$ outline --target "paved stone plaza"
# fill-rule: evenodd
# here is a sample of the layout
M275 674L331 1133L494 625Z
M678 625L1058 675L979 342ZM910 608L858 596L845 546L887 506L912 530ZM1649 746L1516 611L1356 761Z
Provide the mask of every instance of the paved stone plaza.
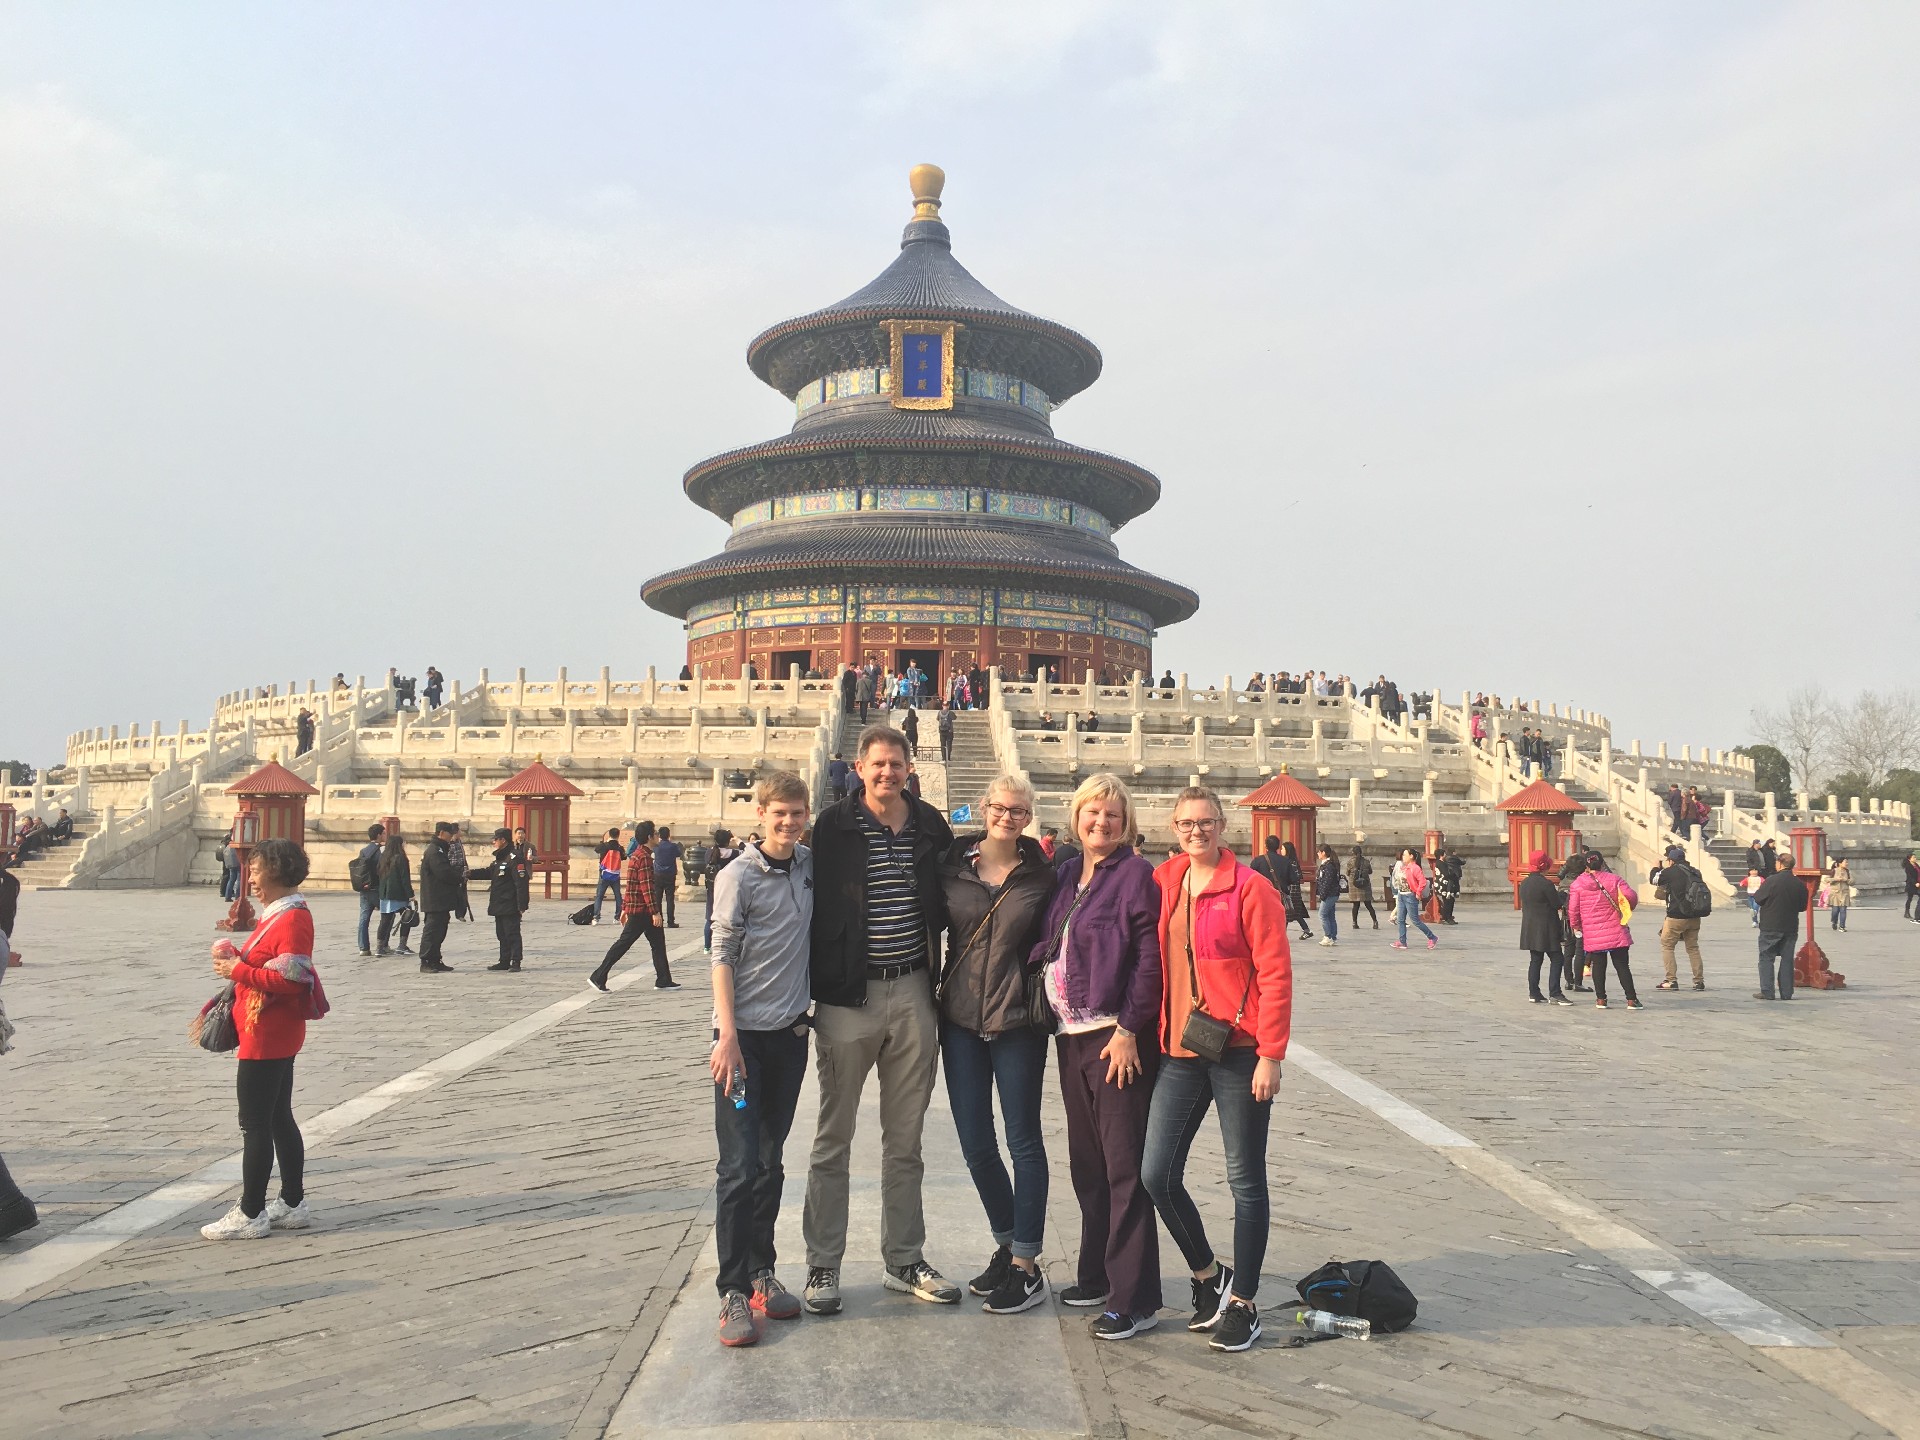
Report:
M875 1252L875 1123L856 1162L848 1314L779 1327L753 1352L715 1346L706 993L693 906L671 937L683 992L658 995L636 955L601 996L583 978L615 931L567 927L557 901L529 916L526 974L488 974L490 925L455 926L446 977L352 956L352 898L313 901L333 1015L311 1028L297 1078L316 1228L217 1247L195 1233L231 1201L238 1139L229 1062L188 1047L185 1022L214 986L205 955L220 906L207 890L26 894L6 994L19 1048L0 1063L7 1109L0 1147L44 1219L0 1248L0 1345L7 1435L540 1436L1065 1435L1830 1437L1920 1435L1920 1103L1910 1059L1920 1005L1920 934L1887 909L1859 909L1829 949L1851 988L1770 1006L1754 1003L1753 933L1740 913L1708 922L1708 992L1660 993L1657 945L1635 949L1645 1012L1529 1006L1511 912L1475 908L1436 953L1388 951L1385 930L1296 954L1296 1043L1274 1125L1275 1211L1265 1284L1267 1338L1242 1357L1213 1354L1168 1311L1158 1332L1125 1345L1095 1346L1081 1314L1048 1309L1003 1319L881 1292ZM1420 1323L1400 1337L1286 1348L1288 1282L1331 1255L1392 1260L1422 1300ZM964 1281L990 1247L940 1095L928 1123L929 1259ZM1077 1227L1057 1098L1048 1098L1054 1176L1047 1258L1056 1280L1070 1279ZM1195 1149L1196 1192L1222 1242L1229 1212L1216 1136ZM790 1197L802 1185L813 1116L808 1096L788 1152ZM804 1279L795 1197L781 1227L785 1279ZM1176 1252L1162 1239L1169 1300L1187 1295Z

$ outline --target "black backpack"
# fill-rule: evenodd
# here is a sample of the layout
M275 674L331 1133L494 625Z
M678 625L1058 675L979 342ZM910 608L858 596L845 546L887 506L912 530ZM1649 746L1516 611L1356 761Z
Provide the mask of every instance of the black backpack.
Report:
M1296 1290L1310 1308L1366 1319L1374 1332L1399 1332L1411 1325L1417 1313L1417 1299L1385 1261L1342 1261L1332 1260L1296 1283Z
M351 888L357 893L365 893L373 889L375 881L374 865L377 863L378 855L358 854L349 863L349 877Z
M1702 919L1710 915L1712 910L1712 894L1700 872L1691 866L1677 863L1675 868L1686 868L1687 878L1678 897L1679 907L1685 914L1675 918Z
M569 923L579 926L588 926L594 922L594 907L591 903L568 915Z

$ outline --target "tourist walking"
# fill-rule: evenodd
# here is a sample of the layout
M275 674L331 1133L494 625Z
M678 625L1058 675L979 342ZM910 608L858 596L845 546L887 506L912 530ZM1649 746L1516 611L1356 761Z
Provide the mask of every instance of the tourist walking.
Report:
M713 885L720 871L740 854L740 847L734 846L732 833L724 828L717 828L713 833L711 845L708 850L703 876L705 893L706 913L703 931L703 948L711 953L711 940Z
M444 686L444 677L435 666L429 665L426 670L422 693L428 710L434 710L440 707Z
M236 1085L242 1139L242 1195L224 1217L200 1229L208 1240L258 1239L277 1229L304 1229L313 1217L304 1189L304 1141L293 1112L294 1064L304 1042L307 1021L323 1018L329 1008L313 961L314 927L306 901L298 891L310 868L305 850L289 839L260 841L250 855L251 886L263 905L260 922L240 950L224 939L213 946L213 970L233 984L232 1016L238 1036ZM277 1158L281 1192L270 1203L266 1191Z
M663 826L658 830L658 838L652 850L655 894L664 918L665 928L677 928L677 892L683 847L672 839L670 828Z
M842 1304L839 1275L846 1245L851 1151L862 1092L869 1072L878 1071L881 1127L881 1245L886 1287L935 1303L958 1303L961 1290L925 1261L922 1132L936 1069L939 1028L929 971L936 937L945 925L944 893L937 864L952 844L953 834L939 811L905 791L911 763L902 735L881 721L861 731L855 752L862 790L822 811L814 827L815 900L811 956L820 1105L802 1222L809 1267L805 1304L815 1314L837 1314Z
M1278 1089L1290 1031L1291 977L1286 915L1272 886L1220 844L1225 813L1213 791L1191 786L1176 799L1173 825L1184 852L1160 866L1153 875L1160 888L1158 938L1163 964L1158 1038L1163 1057L1153 1085L1143 1169L1144 1186L1191 1272L1194 1313L1187 1329L1211 1333L1210 1348L1230 1352L1247 1351L1262 1333L1256 1299L1269 1236L1270 1212L1266 1158L1272 1099ZM1183 1177L1191 1148L1210 1107L1216 1108L1234 1214L1231 1266L1219 1262Z
M942 763L951 763L955 731L955 702L949 701L938 713L937 726Z
M1668 991L1678 990L1676 947L1685 944L1691 968L1693 990L1705 990L1703 964L1699 941L1701 924L1706 912L1697 910L1697 901L1706 892L1704 881L1697 870L1686 861L1686 851L1679 845L1669 845L1665 850L1656 877L1656 897L1666 903L1666 915L1659 934L1665 976L1657 988Z
M215 854L221 865L220 899L230 901L238 899L240 891L240 874L238 853L233 844L233 832L228 830ZM32 852L24 834L19 839L16 848L19 859L24 861L30 858Z
M1828 894L1830 929L1844 932L1847 928L1847 915L1854 896L1854 887L1851 881L1849 861L1843 856L1834 861L1829 879Z
M1029 1008L1027 959L1038 941L1054 884L1053 868L1038 842L1022 833L1033 817L1034 793L1024 776L996 777L978 804L983 829L956 837L938 864L947 917L945 958L938 986L942 1059L949 1104L970 1174L984 1210L995 1247L985 1270L968 1284L990 1314L1016 1314L1046 1302L1050 1289L1039 1264L1050 1182L1041 1118L1047 1034ZM1006 1130L1006 1152L1003 1157L994 1122L995 1095Z
M1809 899L1804 881L1793 873L1791 854L1777 855L1775 870L1756 891L1759 914L1758 967L1760 989L1752 997L1764 1001L1793 999L1795 942L1799 926L1798 918L1808 907Z
M615 921L622 919L621 874L626 858L626 850L620 839L620 827L609 827L596 849L598 864L598 875L593 902L593 923L598 924L601 919L604 900L609 893L615 900Z
M428 971L444 970L442 948L453 911L461 899L466 877L465 869L455 872L451 851L451 840L456 828L448 821L435 824L434 837L423 848L420 870L419 907L423 917L422 942L419 953L421 968Z
M1322 928L1320 946L1331 947L1337 943L1338 928L1337 915L1340 893L1343 882L1340 864L1330 844L1323 843L1318 846L1318 859L1315 882L1315 894L1318 901Z
M1268 880L1281 897L1287 919L1300 927L1302 939L1313 939L1307 920L1307 908L1301 892L1303 878L1297 855L1291 842L1282 842L1276 834L1266 836L1264 854L1252 862L1250 868Z
M1901 863L1904 885L1903 918L1920 921L1920 851L1908 853Z
M1560 891L1548 874L1550 863L1546 850L1534 850L1529 857L1529 873L1519 882L1518 895L1521 912L1519 948L1529 953L1528 990L1530 1002L1571 1006L1562 989L1562 977L1567 965L1561 942L1563 905ZM1546 960L1552 961L1548 973L1548 994L1543 996L1540 989L1541 971Z
M1133 850L1138 837L1131 796L1118 777L1100 772L1081 783L1070 802L1069 821L1081 853L1057 864L1055 888L1033 962L1041 966L1044 991L1057 1019L1056 1049L1066 1114L1070 1173L1083 1220L1076 1283L1059 1294L1067 1306L1104 1309L1090 1327L1095 1338L1118 1342L1155 1327L1162 1300L1157 1233L1153 1205L1142 1176L1149 1109L1158 1060L1157 1024L1161 1008L1160 893L1150 864Z
M867 723L869 710L875 699L875 683L873 674L867 669L862 669L856 681L856 701L859 723L864 727Z
M1397 935L1390 948L1407 950L1407 928L1409 921L1426 937L1429 950L1437 948L1437 936L1421 917L1420 908L1430 883L1416 851L1410 847L1404 847L1390 874L1390 884L1395 900L1395 919Z
M795 1320L803 1307L776 1275L775 1234L784 1185L784 1148L806 1075L811 920L815 898L811 852L798 841L809 823L809 793L805 782L790 772L776 770L754 787L757 813L765 839L747 848L716 880L713 963L714 1041L710 1059L718 1156L714 1231L721 1302L718 1337L723 1346L748 1346L760 1338L756 1318Z
M612 969L642 936L647 940L655 972L655 989L671 991L681 988L672 978L660 916L651 851L657 840L654 822L643 820L634 825L634 846L623 866L624 895L622 931L589 978L590 984L605 993ZM709 922L712 914L712 896L709 900Z
M917 759L917 752L919 733L919 724L916 710L909 706L903 721L902 729L906 742L909 760Z
M1362 846L1356 843L1352 848L1347 868L1347 880L1351 906L1350 922L1356 929L1361 905L1365 905L1373 928L1379 928L1380 924L1374 905L1372 889L1373 867Z
M466 878L470 867L462 836L462 828L458 822L449 822L448 848L452 871L456 881L456 892L452 914L455 919L471 923L473 916Z
M4 1158L0 1155L0 1241L33 1227L38 1223L37 1210L30 1198L20 1190L8 1171ZM0 852L0 981L4 981L8 971L19 957L11 949L11 938L16 931L18 900L21 888L18 880L7 867L6 857ZM14 1028L7 1018L4 1002L0 1000L0 1056L11 1050Z
M1435 897L1438 901L1441 924L1455 925L1454 908L1462 887L1465 863L1453 849L1446 849L1436 862L1434 882Z
M1568 918L1568 899L1572 886L1585 872L1584 853L1570 858L1563 863L1559 887L1559 904L1562 929L1562 944L1566 957L1566 989L1571 992L1588 993L1589 987L1583 983L1587 968L1586 955L1579 935L1575 933Z
M312 750L315 742L316 730L316 717L310 709L302 707L296 716L296 756L303 755Z
M520 971L522 956L521 920L523 911L519 866L512 842L512 832L502 827L494 830L492 859L486 864L469 870L469 879L486 881L488 885L487 911L494 921L498 951L496 962L486 968L491 971ZM450 968L442 964L431 967L426 965L423 957L422 969L444 974Z
M520 825L511 831L511 850L519 892L520 910L523 915L530 907L530 890L531 878L538 856L537 850L530 842L526 828Z
M372 918L379 910L379 866L383 850L384 826L376 823L367 828L368 843L362 847L349 865L349 883L359 898L359 915L357 932L358 954L364 957L373 956L371 930Z
M1590 966L1596 1008L1609 1008L1606 993L1607 964L1611 960L1630 1011L1645 1008L1637 998L1629 964L1629 950L1633 942L1627 919L1638 900L1637 892L1622 878L1606 871L1604 859L1596 850L1586 855L1583 870L1568 891L1568 924L1580 939Z
M412 878L411 862L398 830L386 838L377 866L377 890L380 915L376 955L384 957L394 954L413 954L407 943L415 894ZM400 920L401 928L397 950L390 947L395 921Z

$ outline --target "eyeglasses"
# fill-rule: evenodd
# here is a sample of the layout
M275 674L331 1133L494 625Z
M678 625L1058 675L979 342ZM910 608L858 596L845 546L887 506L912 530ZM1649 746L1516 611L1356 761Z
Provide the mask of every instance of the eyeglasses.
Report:
M1210 832L1220 828L1222 821L1218 819L1205 819L1203 820L1177 820L1172 823L1172 827L1175 832L1183 835L1196 832Z
M991 803L985 807L989 817L996 820L1017 819L1024 821L1032 818L1032 810L1026 807L1008 806L995 803Z

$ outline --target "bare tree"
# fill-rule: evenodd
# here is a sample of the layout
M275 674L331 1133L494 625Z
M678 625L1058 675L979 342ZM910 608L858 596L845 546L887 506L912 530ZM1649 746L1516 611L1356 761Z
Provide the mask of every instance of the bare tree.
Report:
M1912 766L1920 756L1920 698L1911 691L1875 692L1863 691L1851 706L1836 709L1830 751L1832 760L1841 771L1861 775L1870 786L1880 786L1892 769Z
M1755 709L1750 719L1756 736L1787 756L1797 786L1811 793L1830 756L1838 723L1835 706L1820 686L1811 684L1793 691L1780 709Z

